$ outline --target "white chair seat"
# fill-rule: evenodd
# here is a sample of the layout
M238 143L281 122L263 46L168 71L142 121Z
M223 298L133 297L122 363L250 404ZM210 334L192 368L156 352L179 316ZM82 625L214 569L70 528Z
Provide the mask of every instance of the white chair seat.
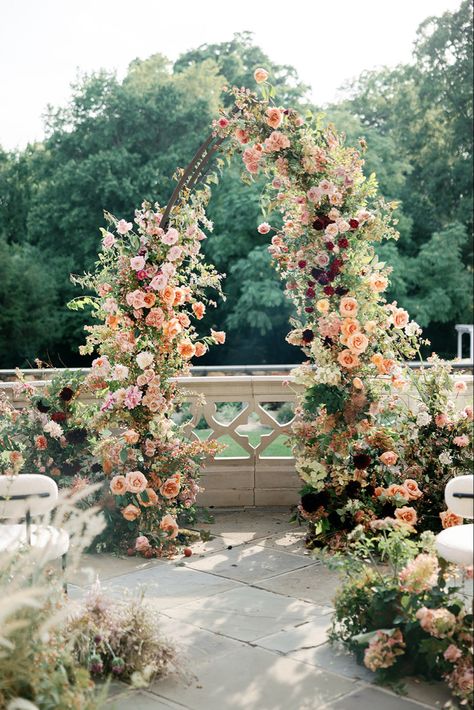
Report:
M450 527L444 530L436 536L436 545L438 554L447 561L463 565L472 565L474 550L473 548L474 524L467 524Z
M51 526L31 525L31 547L38 551L42 561L45 562L56 559L67 553L69 546L69 535L65 530L56 528ZM4 551L10 552L19 549L24 546L28 546L25 524L2 524L0 527L0 553Z

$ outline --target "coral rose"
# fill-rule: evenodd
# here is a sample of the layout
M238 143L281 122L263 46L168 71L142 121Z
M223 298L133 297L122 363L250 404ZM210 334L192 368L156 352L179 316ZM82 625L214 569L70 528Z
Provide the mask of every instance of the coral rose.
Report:
M215 331L211 329L211 336L217 344L223 344L225 343L226 335L224 331Z
M417 483L414 479L406 479L404 483L403 482L403 486L407 491L409 496L409 500L415 500L421 497L423 494L419 487Z
M156 301L156 296L155 294L151 292L147 292L143 297L143 302L145 307L150 308L152 308Z
M343 297L340 302L339 310L342 316L347 317L353 317L357 315L358 308L358 304L355 298L351 297Z
M169 321L164 323L163 326L163 333L165 337L171 340L177 336L182 330L182 327L177 318L173 318Z
M162 519L160 523L160 529L168 533L169 538L173 539L177 537L178 533L178 526L175 519L169 514L166 514Z
M175 306L183 304L185 301L186 295L185 291L181 288L176 288L175 290L175 294L174 299L172 305Z
M387 466L391 466L395 465L398 459L398 455L395 452L391 451L387 451L382 454L379 457L383 464Z
M283 115L279 108L271 107L267 109L266 114L267 117L266 120L267 125L276 130L281 124L283 119Z
M125 477L121 475L116 475L110 482L110 488L111 492L115 495L124 495L127 491L127 483Z
M131 503L122 510L122 516L128 521L134 521L140 516L141 512L139 508Z
M156 506L159 501L157 494L152 488L147 488L137 496L142 507L149 507ZM146 493L147 500L145 500L144 493Z
M338 361L341 366L347 369L352 369L358 367L360 363L358 356L354 353L349 350L343 350L338 356Z
M170 477L164 482L160 488L160 492L163 497L168 499L175 498L179 493L180 489L180 485L178 480L174 477Z
M204 304L201 302L197 302L192 304L192 309L194 314L199 321L203 318L206 309Z
M453 513L450 509L439 514L441 520L442 526L444 529L455 526L462 525L464 521L463 517Z
M400 485L396 484L392 484L385 490L385 494L389 497L393 497L398 494L407 500L409 500L409 495L408 490L404 487Z
M364 334L355 332L347 338L347 345L351 351L357 354L362 354L367 348L369 344L369 340Z
M38 450L44 450L47 448L48 444L46 436L42 435L39 435L35 437L35 448Z
M147 480L143 473L139 471L133 471L126 474L126 482L128 491L132 493L139 493L145 490L147 486Z
M195 345L195 355L196 357L200 357L204 355L207 351L207 347L205 343L197 342Z
M195 346L191 341L186 339L182 341L178 344L178 352L184 359L188 360L192 358L195 353Z
M174 302L175 298L175 289L168 285L162 290L161 295L162 300L168 305L172 306Z
M395 510L395 518L400 522L413 526L415 526L417 521L417 515L416 511L412 508L407 506L405 506Z
M126 443L132 445L138 442L139 438L139 433L136 431L132 429L128 429L122 435Z
M269 75L267 71L265 69L261 68L257 68L254 72L254 78L257 84L265 83Z
M250 141L250 137L247 131L241 128L236 128L234 132L234 134L237 140L242 144L246 144Z

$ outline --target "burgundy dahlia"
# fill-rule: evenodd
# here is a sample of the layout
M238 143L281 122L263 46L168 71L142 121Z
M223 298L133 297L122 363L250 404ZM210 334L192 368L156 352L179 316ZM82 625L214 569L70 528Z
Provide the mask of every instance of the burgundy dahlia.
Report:
M372 461L372 458L368 454L362 453L353 455L353 464L357 469L364 470L368 468Z
M335 246L333 242L327 241L325 247L326 245L327 250L332 251L333 251Z
M323 291L325 295L330 296L334 295L335 291L334 287L333 287L329 285L324 287Z
M349 222L350 227L353 229L357 229L359 225L359 221L355 219L350 219Z
M314 334L312 330L310 329L305 329L302 334L302 338L305 344L306 343L311 343L314 339Z
M350 290L344 287L340 286L335 289L335 293L340 296L342 296L346 295L349 291Z
M61 411L56 411L58 412L54 412L51 416L51 418L54 422L59 423L64 422L66 419L66 415L65 413Z
M314 298L315 296L315 292L313 288L308 288L306 292L307 299L308 298Z
M305 260L302 260L298 261L298 266L300 269L304 269L306 267L307 263Z
M338 246L343 249L346 249L349 245L349 241L344 237L343 237L338 240Z
M325 225L323 221L320 217L317 217L314 221L312 226L313 226L314 229L318 231L321 231L325 229Z
M69 387L65 386L59 393L59 397L62 401L67 402L68 402L72 399L74 395L74 391Z

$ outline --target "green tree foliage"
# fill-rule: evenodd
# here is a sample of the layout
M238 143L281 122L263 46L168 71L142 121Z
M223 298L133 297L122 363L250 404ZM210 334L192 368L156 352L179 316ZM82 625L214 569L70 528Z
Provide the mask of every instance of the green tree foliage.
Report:
M132 208L145 199L166 201L171 192L175 167L186 165L205 136L222 100L223 85L254 86L253 71L260 65L270 70L281 104L306 107L306 90L292 67L274 65L246 32L227 42L205 45L183 54L173 66L161 54L132 62L122 82L115 75L100 71L76 81L68 105L46 111L46 139L18 153L0 152L0 218L2 242L0 322L2 335L0 366L22 365L34 355L71 365L80 364L76 346L82 341L83 313L66 311L64 305L75 293L68 274L90 270L95 260L103 209L130 220ZM390 296L411 310L439 348L436 334L454 345L453 322L471 321L470 300L471 165L472 12L467 1L456 12L425 20L417 36L412 64L368 73L347 89L347 99L325 112L352 144L364 135L370 147L365 157L367 174L376 171L382 193L389 199L401 200L398 215L401 240L381 247L381 256L394 266ZM241 185L241 165L233 163L225 169L208 208L215 230L204 246L208 259L229 275L224 286L228 301L217 311L207 313L204 325L228 329L228 342L219 352L220 363L295 361L297 351L284 343L289 308L264 250L269 238L258 234L260 184ZM26 314L39 313L34 324ZM22 317L29 328L16 321Z

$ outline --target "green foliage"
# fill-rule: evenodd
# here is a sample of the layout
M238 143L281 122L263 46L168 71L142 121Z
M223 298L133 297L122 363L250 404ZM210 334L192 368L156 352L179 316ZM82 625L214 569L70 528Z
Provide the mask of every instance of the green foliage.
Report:
M334 385L318 384L307 389L304 402L304 408L307 413L312 416L316 415L320 407L324 406L328 414L333 414L341 411L343 407L345 399L345 394L340 387Z

